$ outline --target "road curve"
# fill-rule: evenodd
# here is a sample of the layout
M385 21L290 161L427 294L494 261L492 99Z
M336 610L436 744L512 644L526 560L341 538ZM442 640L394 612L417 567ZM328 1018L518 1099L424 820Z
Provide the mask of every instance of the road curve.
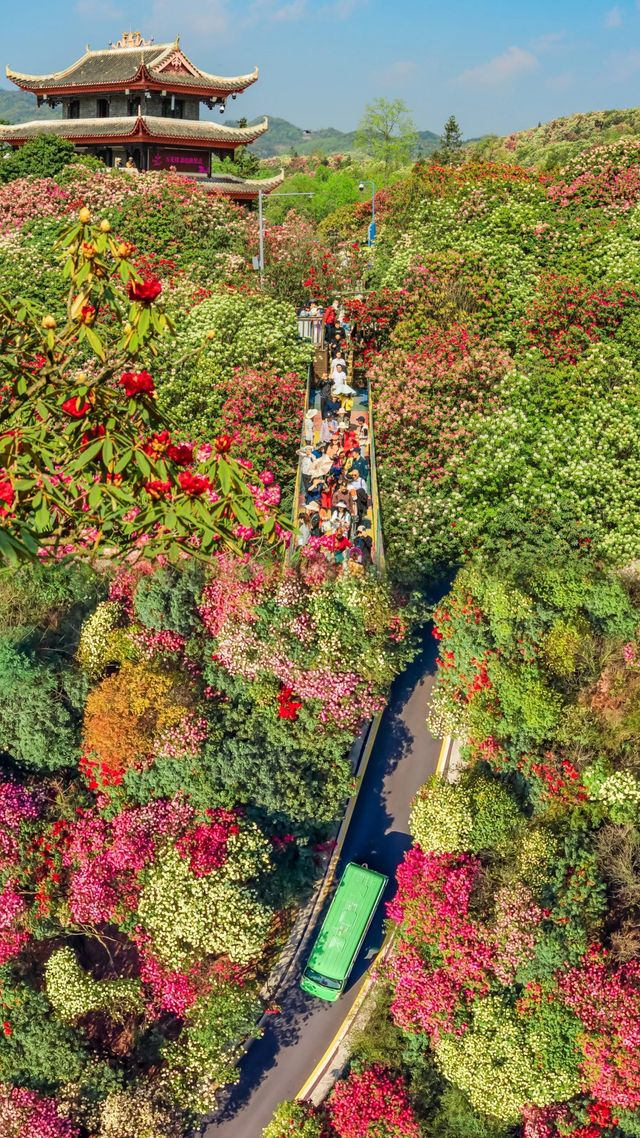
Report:
M386 873L391 879L385 899L392 895L395 870L410 843L407 827L411 799L424 780L435 771L441 744L428 733L425 722L428 699L434 676L436 650L428 633L421 655L396 682L380 728L342 852L338 874L347 861L354 860ZM335 1004L326 1004L303 993L298 986L300 971L295 969L285 993L278 997L282 1014L269 1020L263 1037L253 1043L242 1062L240 1083L229 1089L217 1115L202 1129L207 1138L259 1138L278 1103L297 1094L331 1042L356 997L369 961L382 940L383 913L381 909L361 953L348 992ZM300 957L303 963L324 913L309 934Z

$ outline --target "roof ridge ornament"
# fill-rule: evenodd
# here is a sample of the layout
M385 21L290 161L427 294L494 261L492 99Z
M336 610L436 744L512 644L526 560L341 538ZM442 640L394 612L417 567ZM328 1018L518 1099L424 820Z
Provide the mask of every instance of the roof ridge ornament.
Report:
M110 43L111 50L115 50L129 48L136 48L149 46L153 46L154 42L154 38L149 39L145 39L139 31L133 31L123 32L121 38L115 43Z

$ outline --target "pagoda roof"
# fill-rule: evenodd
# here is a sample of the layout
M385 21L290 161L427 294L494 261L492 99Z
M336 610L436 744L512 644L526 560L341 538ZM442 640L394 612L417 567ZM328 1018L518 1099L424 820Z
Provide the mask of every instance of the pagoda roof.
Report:
M256 199L261 190L265 195L270 193L283 183L285 175L283 170L278 175L265 179L244 179L231 175L214 175L202 183L207 192L224 194L238 200L247 200Z
M6 77L19 87L35 93L70 94L136 87L189 90L204 97L229 94L242 91L258 79L258 68L247 74L231 77L218 76L201 70L187 57L177 40L169 44L149 44L142 41L134 46L117 46L95 51L88 49L80 59L64 70L46 75L30 75L6 68Z
M268 130L268 119L246 127L232 127L205 120L178 119L155 116L124 117L35 121L0 127L0 142L20 144L43 134L52 134L81 144L134 141L151 141L170 142L176 145L211 147L218 145L233 147L251 143Z

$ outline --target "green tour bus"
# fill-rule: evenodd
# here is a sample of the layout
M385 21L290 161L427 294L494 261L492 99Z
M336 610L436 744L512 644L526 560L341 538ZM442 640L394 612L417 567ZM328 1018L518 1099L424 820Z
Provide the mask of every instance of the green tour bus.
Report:
M332 1002L337 1000L344 990L347 981L388 881L387 876L355 863L348 863L333 898L301 979L301 986L304 991L312 995Z

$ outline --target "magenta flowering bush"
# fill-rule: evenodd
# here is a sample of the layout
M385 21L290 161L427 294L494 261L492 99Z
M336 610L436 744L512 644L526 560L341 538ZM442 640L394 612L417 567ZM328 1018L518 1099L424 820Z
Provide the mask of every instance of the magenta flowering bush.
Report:
M327 1112L330 1124L338 1138L375 1138L376 1134L382 1133L394 1138L420 1138L420 1128L402 1079L377 1065L360 1073L351 1072L347 1079L337 1084L327 1104Z
M391 1008L395 1022L405 1030L427 1032L436 1042L441 1032L464 1031L466 1001L489 991L489 975L493 965L494 950L489 933L475 922L469 912L471 893L481 868L479 860L464 855L425 854L415 845L407 855L397 874L398 892L387 908L389 917L400 926L400 936L392 956L389 972L393 993Z
M60 1112L53 1098L42 1096L27 1088L9 1087L0 1083L0 1132L7 1138L78 1138L79 1130Z

